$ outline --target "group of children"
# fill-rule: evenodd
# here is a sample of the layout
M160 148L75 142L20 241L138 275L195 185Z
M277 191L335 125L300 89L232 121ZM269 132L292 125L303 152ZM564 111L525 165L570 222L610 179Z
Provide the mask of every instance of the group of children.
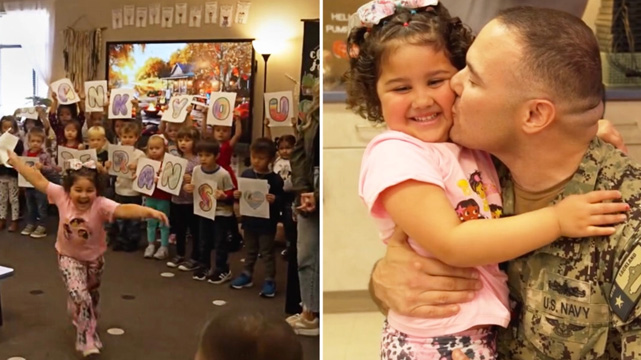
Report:
M21 137L10 158L11 168L0 165L0 225L5 226L8 215L7 202L11 204L12 216L8 231L16 231L19 214L17 175L22 174L35 188L26 188L27 220L22 235L45 237L48 202L57 204L60 217L56 247L62 272L70 277L67 285L70 307L78 332L76 346L86 357L98 352L101 345L95 330L95 309L97 305L97 286L87 287L88 282L99 284L104 252L107 247L107 240L114 251L137 251L141 235L141 218L146 216L147 246L144 251L144 258L168 259L170 232L175 235L176 255L168 260L167 266L193 272L193 279L219 284L232 280L231 288L240 289L253 286L253 270L260 253L266 269L265 278L260 295L267 298L274 297L276 292L274 247L277 225L283 212L291 220L291 210L294 194L284 184L291 184L288 160L295 137L282 137L278 147L269 137L253 140L250 147L250 167L241 173L240 177L268 180L270 193L265 197L270 206L270 217L266 219L243 216L242 222L247 253L242 273L233 280L228 259L229 252L238 250L241 238L233 204L242 196L231 163L233 149L242 134L242 122L237 118L233 127L216 126L209 130L204 119L200 127L195 126L188 116L183 124L161 123L158 133L151 135L143 148L138 148L141 132L141 119L115 119L112 126L102 113L87 113L86 122L80 101L80 114L75 105L58 105L54 102L51 113L36 120L25 119L21 132L14 117L6 116L1 119L2 133L8 131ZM127 170L134 176L138 160L144 157L162 162L167 152L189 160L180 195L172 195L157 188L150 196L143 196L132 188L134 180L129 177L107 175L113 163L107 156L109 143L135 147ZM194 184L203 179L217 183L215 220L195 215L193 207ZM56 158L56 145L80 150L86 148L96 150L97 161L82 162L75 159L65 161ZM87 279L78 279L66 270L75 261L82 261L88 273ZM32 168L24 164L15 154L39 158L39 162ZM282 177L271 171L277 152L280 156L276 163ZM192 250L188 258L186 249L188 232L191 238ZM160 233L160 246L156 246L158 229ZM211 251L215 249L215 261L211 262ZM140 211L138 216L131 215L134 208ZM135 102L135 113L140 114Z

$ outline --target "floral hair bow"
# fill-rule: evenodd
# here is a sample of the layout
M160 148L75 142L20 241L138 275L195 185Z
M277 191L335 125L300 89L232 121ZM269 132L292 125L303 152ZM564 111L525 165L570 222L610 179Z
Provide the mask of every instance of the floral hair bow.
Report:
M66 161L66 167L64 168L71 170L78 170L82 168L82 167L94 170L96 169L96 164L94 160L90 160L86 162L83 163L83 162L77 159L70 159Z
M151 136L150 139L153 138L160 138L162 139L165 146L168 146L168 141L164 134L155 134Z
M416 9L438 5L438 0L372 0L359 8L349 19L349 28L362 27L371 28L378 24L381 20L394 14L397 8Z

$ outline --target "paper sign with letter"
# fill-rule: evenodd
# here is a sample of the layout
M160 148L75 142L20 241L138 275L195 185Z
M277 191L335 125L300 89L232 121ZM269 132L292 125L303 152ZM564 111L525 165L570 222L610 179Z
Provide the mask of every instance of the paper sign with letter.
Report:
M11 168L12 166L7 163L8 159L8 152L9 150L13 151L18 143L19 138L12 134L7 131L0 136L0 163L7 167Z
M96 149L87 149L85 150L75 150L75 156L73 157L84 163L89 161L92 160L96 162L97 164L97 153Z
M270 218L270 213L269 204L266 199L269 189L269 185L267 180L254 179L238 178L239 191L242 193L239 201L240 205L240 214L244 216L248 216L262 218Z
M40 163L40 159L37 157L33 157L21 156L20 158L26 165L30 167L34 167L36 163ZM29 182L20 174L18 174L18 183L19 187L26 187L33 188L33 185Z
M131 119L132 117L133 105L131 100L133 99L134 91L133 89L112 89L110 96L110 101L108 111L108 119Z
M130 170L128 166L132 162L134 151L134 146L125 146L109 144L108 149L108 158L112 163L108 173L111 175L131 179L133 178L134 172Z
M188 163L189 160L166 153L164 156L160 177L158 181L157 187L166 192L175 195L179 195L183 182L183 178L185 174Z
M39 118L38 109L35 107L25 107L27 108L22 108L17 112L16 117L20 117L19 118L23 117L29 119L38 120Z
M283 92L273 92L264 94L264 99L266 112L266 116L270 121L269 127L291 127L291 123L290 119L294 117L293 100L292 91L285 91Z
M53 82L50 86L53 92L57 95L58 103L65 105L76 103L80 101L80 97L78 95L75 91L72 83L69 79L65 78Z
M213 220L215 220L215 216L217 201L215 197L215 193L218 187L216 181L212 180L208 180L204 177L198 176L198 172L194 172L194 177L192 177L192 183L194 186L193 198L194 206L194 214L200 216Z
M154 191L156 187L155 179L161 165L160 161L153 160L146 158L140 158L137 164L136 177L133 183L132 189L143 194L147 195L151 195Z
M65 170L67 169L66 161L73 159L77 159L84 163L90 161L88 160L93 160L97 162L97 156L96 149L92 149L82 150L73 149L62 146L58 146L58 161L60 166Z
M85 93L85 107L86 111L91 112L100 112L104 111L104 107L107 103L107 81L88 81L84 83Z
M190 95L182 95L180 96L175 96L170 99L168 108L165 112L164 110L161 120L174 123L183 123L185 120L187 115L187 111L190 104L190 100L194 97Z
M218 92L214 92L211 94L210 105L208 111L207 124L217 126L232 126L233 120L233 113L235 105L236 93Z

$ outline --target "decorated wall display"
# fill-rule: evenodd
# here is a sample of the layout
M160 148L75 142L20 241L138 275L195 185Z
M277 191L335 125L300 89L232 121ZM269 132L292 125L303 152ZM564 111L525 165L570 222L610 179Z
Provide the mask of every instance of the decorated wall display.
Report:
M161 165L160 161L153 160L146 158L140 158L137 163L136 177L133 183L132 189L143 194L147 195L151 195L154 191L156 187L155 179Z
M34 167L36 163L40 163L40 161L39 157L33 157L21 156L19 157L23 162L23 163L30 167ZM20 174L18 174L18 186L21 187L30 188L35 187Z
M109 174L115 176L132 179L135 171L130 170L129 167L133 160L134 152L134 146L125 146L109 144L108 148L108 158L112 163L109 169Z
M134 89L112 89L110 93L110 101L108 111L108 119L128 119L132 118L133 105L131 100L133 99L134 93Z
M235 23L240 24L246 24L249 15L249 11L251 3L249 2L242 1L238 1L237 4L236 8L236 12Z
M207 124L223 126L232 126L233 118L234 106L237 94L235 93L217 92L211 94L210 105L208 109Z
M100 81L88 81L84 83L85 95L85 111L91 112L96 111L104 111L104 108L108 101L107 96L107 80L102 80Z
M135 14L135 6L133 5L125 5L124 8L124 26L134 26Z
M79 102L80 98L76 92L72 83L68 78L64 78L53 82L50 86L51 90L55 93L57 97L58 103L64 105L73 104Z
M156 3L149 6L149 8L148 21L149 25L160 25L161 21L160 22L161 16L161 5L158 3Z
M189 160L166 153L164 156L160 177L158 181L157 187L166 192L175 195L179 195L183 182L183 178L185 174L188 163Z
M161 120L174 123L180 123L184 122L188 112L188 108L191 103L193 96L191 95L181 95L172 97L168 105L168 109L164 111Z
M122 28L123 24L123 10L121 9L113 9L112 12L112 28L114 29L118 29Z
M194 209L194 214L213 220L215 220L215 214L217 203L215 196L215 193L218 187L216 181L207 179L203 177L196 176L192 179L194 187L193 197Z
M136 27L140 28L142 27L143 28L147 26L148 8L146 7L137 7L136 10Z
M267 180L256 179L238 178L239 191L241 192L241 196L239 200L240 206L240 214L243 216L248 216L262 218L270 218L269 209L269 204L266 199L266 196L269 192L269 185Z
M175 23L178 24L186 24L187 22L187 4L185 3L179 3L175 5Z
M7 131L0 136L0 164L4 164L4 166L9 167L13 167L7 163L8 159L8 152L9 150L13 151L18 143L19 138Z
M232 26L233 6L231 5L221 5L220 8L220 22L219 20L220 27L230 27Z
M285 91L283 92L273 92L264 94L264 99L266 112L266 116L270 122L269 127L291 127L291 123L290 119L293 118L295 113L293 107L293 95L291 91Z
M15 116L21 118L23 118L22 117L35 120L39 119L39 117L38 108L34 107L28 107L19 109Z
M173 24L174 8L172 7L162 7L161 22L161 26L164 28L172 28Z
M217 21L217 17L218 3L216 2L208 2L206 3L205 4L205 11L204 16L205 20L205 24L215 24Z
M190 9L189 23L189 27L200 27L201 25L202 13L202 6L192 6Z

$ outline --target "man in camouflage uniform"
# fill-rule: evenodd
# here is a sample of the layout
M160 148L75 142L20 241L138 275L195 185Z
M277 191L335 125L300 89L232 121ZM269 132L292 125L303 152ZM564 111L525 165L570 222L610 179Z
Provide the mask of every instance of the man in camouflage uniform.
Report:
M467 53L468 66L450 81L459 97L454 108L455 116L451 139L464 146L488 151L502 161L497 165L503 190L503 215L508 216L534 210L557 202L570 195L605 189L618 189L631 208L625 223L618 226L615 234L609 237L572 239L564 238L509 263L506 269L513 308L511 325L499 333L498 343L500 359L641 359L641 244L638 233L641 226L641 166L610 146L595 138L597 122L602 113L599 50L591 30L579 19L557 11L526 8L505 11L483 29ZM471 272L452 269L434 259L421 258L406 247L395 243L373 270L372 281L374 294L384 305L409 316L446 316L457 310L436 305L463 302L468 291L474 289Z

